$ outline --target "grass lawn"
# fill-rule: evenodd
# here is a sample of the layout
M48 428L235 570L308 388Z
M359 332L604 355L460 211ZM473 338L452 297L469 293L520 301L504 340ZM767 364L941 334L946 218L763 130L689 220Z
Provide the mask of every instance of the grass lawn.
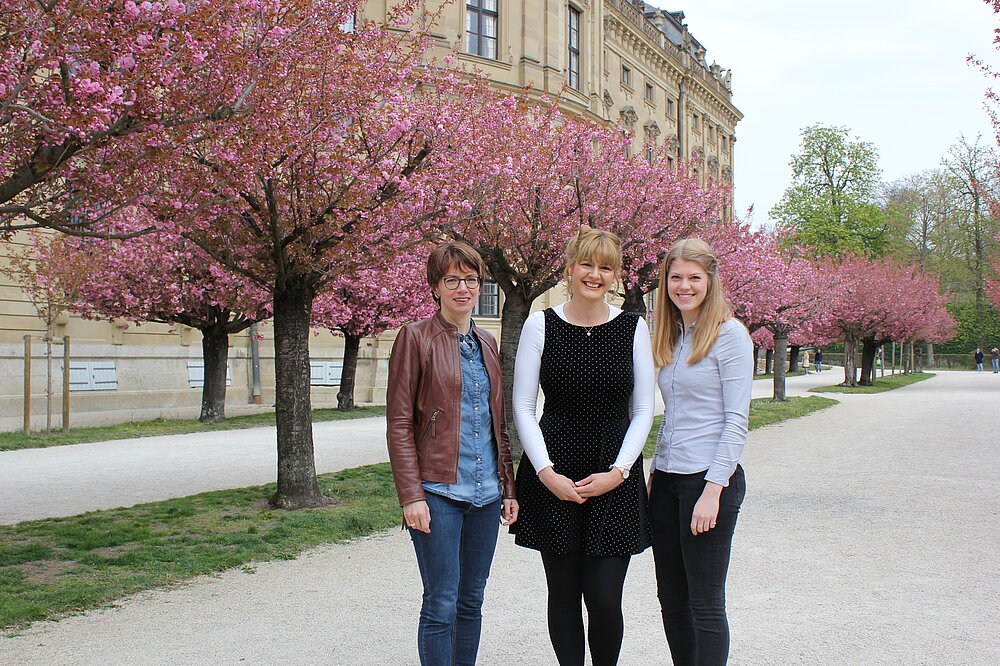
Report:
M0 526L0 627L11 633L36 620L51 619L111 603L132 592L175 584L196 576L241 566L248 575L254 573L253 562L277 559L290 559L311 546L350 539L399 525L400 515L389 465L382 463L319 476L320 487L334 503L326 508L291 512L268 510L265 498L274 493L274 484L206 493L119 509L90 512L76 516L23 522L12 526ZM765 398L752 401L750 423L751 429L834 405L836 400L815 396L776 404ZM657 420L650 435L651 443L660 424ZM652 455L651 444L643 454Z
M400 515L388 462L318 476L323 493L335 501L329 508L290 512L269 510L264 499L275 491L274 484L206 493L127 508L90 512L76 516L23 522L12 526L0 526L0 628L11 631L39 619L52 618L109 603L128 593L172 584L200 575L240 566L250 575L253 561L293 558L304 549L323 543L342 541L399 525Z
M898 374L875 379L873 386L868 386L848 387L836 385L819 387L808 389L812 392L864 393L878 393L898 388L934 377L934 373L913 373L909 375Z
M48 437L43 433L33 433L26 437L20 432L0 432L0 451L28 448L39 448L88 442L162 435L217 431L276 425L273 411L257 414L229 417L225 421L203 423L196 420L160 419L96 427L72 428L67 434L55 430ZM319 409L313 411L313 422L381 416L385 415L385 406L363 406L349 412L343 412L333 409Z
M757 428L786 420L800 417L819 410L838 404L838 400L817 396L793 397L784 402L773 402L771 398L758 398L752 400L749 417L749 431ZM651 457L655 451L655 442L663 416L656 416L650 434L647 439L643 452L644 457Z

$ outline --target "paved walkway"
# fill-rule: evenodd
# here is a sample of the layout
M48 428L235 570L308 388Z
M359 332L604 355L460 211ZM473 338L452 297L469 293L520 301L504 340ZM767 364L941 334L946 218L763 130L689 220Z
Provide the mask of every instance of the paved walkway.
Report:
M833 409L753 432L746 454L749 491L737 533L729 589L734 664L994 664L1000 651L1000 584L997 549L1000 542L1000 442L990 427L1000 407L1000 379L990 373L942 372L934 379L884 394L835 396L844 401ZM115 607L32 627L19 637L0 639L0 664L416 664L413 636L419 602L419 580L406 534L393 530L354 543L316 548L295 560L260 564L252 574L236 570L174 588L140 594ZM544 625L544 580L536 553L515 547L506 534L501 539L488 592L480 664L554 664ZM621 665L670 664L658 619L650 554L634 558L626 588L626 636ZM132 450L108 444L46 449L48 456L62 451L69 460L35 468L34 479L19 480L23 488L39 482L39 471L62 467L89 492L101 492L112 505L145 500L124 484L116 500L94 480L79 453L87 448L118 466L112 478L138 473L125 462ZM354 423L373 432L366 437L343 430L325 437L324 423L316 428L322 460L323 441L334 438L368 454L368 439L381 430L381 419ZM261 478L218 482L244 473L223 453L214 464L216 487L268 481L274 467L259 462ZM0 453L0 508L18 497L8 489L8 464L24 452ZM175 456L153 450L140 459L142 469L176 458L189 462L191 454ZM815 376L791 380L795 388L817 385ZM62 499L51 513L67 511L71 503Z

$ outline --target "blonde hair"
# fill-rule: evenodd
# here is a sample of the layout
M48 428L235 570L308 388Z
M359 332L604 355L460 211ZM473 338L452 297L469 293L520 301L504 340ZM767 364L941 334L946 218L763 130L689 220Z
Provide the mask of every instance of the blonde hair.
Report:
M564 275L570 295L572 297L572 283L571 276L573 264L588 261L598 265L612 267L617 280L620 274L623 262L620 238L612 232L593 228L589 226L581 226L568 242L566 248L566 266L564 270Z
M732 316L732 311L724 297L718 271L718 259L709 244L700 239L692 238L679 241L671 248L662 262L656 302L656 312L652 344L655 366L662 367L672 363L673 350L679 337L679 325L684 324L680 311L669 298L668 277L671 265L678 260L694 261L705 271L709 282L705 298L701 305L692 340L692 351L688 364L696 363L706 356L717 339L720 326Z

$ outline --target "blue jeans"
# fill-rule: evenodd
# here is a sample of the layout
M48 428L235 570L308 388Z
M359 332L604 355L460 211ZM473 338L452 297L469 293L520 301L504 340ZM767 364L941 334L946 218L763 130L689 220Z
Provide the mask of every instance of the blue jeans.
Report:
M482 620L481 609L487 579L494 554L499 528L502 500L498 499L482 507L477 507L468 502L454 500L432 493L425 493L431 516L430 534L408 528L414 547L424 590L418 629L418 652L422 666L461 666L475 664L479 645Z
M994 358L993 357L992 362L994 373L996 373L1000 372L1000 359Z
M722 490L716 528L695 536L691 534L690 525L694 507L705 486L705 472L690 474L665 473L659 470L653 472L652 489L649 498L650 517L653 531L653 550L658 592L665 632L673 662L677 666L721 666L727 663L729 648L729 629L725 606L725 587L733 535L746 487L743 469L738 465L727 487Z

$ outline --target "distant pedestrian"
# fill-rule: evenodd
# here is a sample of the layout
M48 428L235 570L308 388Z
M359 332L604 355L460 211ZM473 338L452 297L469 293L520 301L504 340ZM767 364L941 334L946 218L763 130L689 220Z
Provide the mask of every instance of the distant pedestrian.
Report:
M996 347L991 349L991 358L993 369L994 374L1000 373L1000 349Z
M511 457L506 430L501 369L495 337L473 325L472 315L486 271L479 253L464 243L442 243L431 252L427 267L428 282L440 309L433 317L403 327L398 333L390 355L387 403L388 449L399 502L414 549L423 586L423 598L417 633L418 652L421 665L475 664L480 640L483 596L493 557L501 519L506 526L515 522L518 514Z
M979 372L983 372L983 367L984 355L980 348L977 348L974 356L977 370Z
M805 375L809 375L809 367L810 361L809 352L805 349L802 353L801 364Z
M822 370L823 356L823 352L821 349L817 349L815 355L815 368L817 373L820 373Z

